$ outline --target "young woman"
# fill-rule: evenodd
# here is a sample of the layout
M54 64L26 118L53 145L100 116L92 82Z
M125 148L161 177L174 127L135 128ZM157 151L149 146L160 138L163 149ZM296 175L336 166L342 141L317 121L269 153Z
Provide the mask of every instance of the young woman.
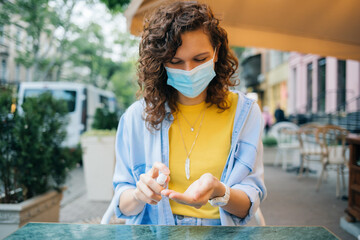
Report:
M258 105L240 93L230 91L229 87L236 85L233 76L236 71L238 63L228 46L227 35L207 5L190 2L177 2L160 8L146 21L140 45L139 74L138 81L143 98L132 105L121 118L117 132L116 149L117 162L113 180L115 193L114 197L118 205L115 210L118 217L127 218L127 224L187 225L237 225L244 224L251 218L266 195L263 172L261 132L263 128L262 117ZM165 175L166 183L162 186L156 181L160 173Z

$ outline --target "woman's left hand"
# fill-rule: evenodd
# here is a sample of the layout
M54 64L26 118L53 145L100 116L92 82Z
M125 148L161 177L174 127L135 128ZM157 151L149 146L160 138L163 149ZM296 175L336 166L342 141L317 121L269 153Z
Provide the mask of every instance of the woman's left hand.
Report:
M197 180L190 185L184 193L180 193L173 190L167 189L161 191L161 195L168 197L173 200L179 203L195 207L196 208L200 208L207 203L209 199L219 196L223 196L225 193L225 188L216 177L209 173L205 173Z

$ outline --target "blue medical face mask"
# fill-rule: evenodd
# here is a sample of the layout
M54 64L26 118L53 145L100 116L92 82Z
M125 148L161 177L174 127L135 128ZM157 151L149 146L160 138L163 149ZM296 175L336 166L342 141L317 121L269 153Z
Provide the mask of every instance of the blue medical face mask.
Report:
M204 91L211 81L216 75L214 68L214 59L216 48L215 49L214 54L212 59L196 67L189 71L184 70L165 67L168 77L167 84L173 87L187 97L192 98L197 97L200 93Z

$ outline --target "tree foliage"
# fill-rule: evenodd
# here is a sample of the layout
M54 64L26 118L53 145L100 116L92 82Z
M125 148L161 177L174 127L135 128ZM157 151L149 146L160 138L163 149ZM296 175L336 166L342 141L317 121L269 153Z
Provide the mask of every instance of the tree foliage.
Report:
M124 12L125 8L126 9L130 2L130 0L101 0L108 8L110 10L113 12Z
M127 33L114 33L117 37L115 43L123 49L121 57L126 61L116 61L109 57L111 49L106 48L104 42L105 38L99 25L95 23L90 23L87 28L78 31L78 35L73 41L69 43L69 50L70 55L68 60L72 63L72 67L79 69L81 69L68 78L74 81L81 79L81 82L89 83L98 87L111 90L115 92L119 105L122 110L126 109L135 99L136 87L136 75L134 53L129 53L131 49L133 49L138 46L139 40Z
M88 0L79 1L75 0L15 0L13 1L1 1L0 6L0 25L14 25L22 31L20 47L17 51L16 62L31 71L32 81L68 81L86 83L108 90L116 92L121 108L126 108L135 100L136 82L136 73L134 65L136 61L139 39L127 33L121 32L118 28L112 29L111 43L109 43L109 36L104 35L104 26L94 21L79 27L74 21L74 17L77 13L76 6L97 7L98 1ZM125 9L131 0L99 0L113 12L114 16ZM13 31L13 35L8 37L15 42L19 40ZM116 55L114 49L121 50Z
M84 82L89 83L96 86L105 88L107 84L106 79L108 72L106 68L111 60L105 58L105 55L110 53L110 51L105 45L105 39L101 30L101 26L95 23L90 23L86 29L82 30L79 29L78 37L73 40L70 44L69 51L69 61L71 61L73 67L84 68L88 70L89 74L85 74L85 79L82 74L76 74L72 77L82 78Z
M13 25L17 27L16 34L6 36L17 44L17 53L16 62L33 70L33 81L44 81L52 69L59 64L59 60L64 60L60 57L66 43L66 35L70 28L70 18L76 2L76 0L59 0L55 1L45 0L17 0L13 1L4 1L0 10L0 24L5 25ZM56 33L60 28L63 32L62 36L56 36ZM49 54L53 51L56 53Z
M112 76L111 80L117 100L121 109L125 109L132 104L135 100L136 91L137 87L135 79L136 75L135 63L133 62L127 62L121 64L121 68Z

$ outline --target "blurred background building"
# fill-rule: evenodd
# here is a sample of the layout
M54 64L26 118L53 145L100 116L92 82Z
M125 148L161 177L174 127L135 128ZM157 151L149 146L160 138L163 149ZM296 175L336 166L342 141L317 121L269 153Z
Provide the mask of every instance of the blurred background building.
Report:
M26 54L26 52L32 51L33 43L33 38L29 36L24 28L26 24L20 20L15 19L11 22L16 22L16 24L0 25L0 63L1 61L0 69L0 83L15 84L22 82L26 82L33 81L34 69L32 65L22 61L19 59L19 54ZM44 33L42 33L40 39L42 52L41 50L40 54L52 55L55 51L55 47L50 44L50 40L48 36ZM42 80L45 81L50 81L54 80L53 71L50 70Z
M329 123L342 126L353 132L360 132L360 62L352 60L343 60L332 57L323 57L311 54L302 54L295 52L287 52L257 48L246 48L242 56L241 65L241 71L242 91L251 92L258 94L258 101L261 107L268 106L272 114L278 105L284 110L289 119L299 124L316 121L326 124Z
M16 55L16 51L22 49L23 45L22 37L26 39L23 31L21 25L0 25L0 60L1 64L0 67L0 82L3 83L15 82L26 81L30 81L30 69L27 69L15 62ZM12 41L11 35L13 35L17 37Z

